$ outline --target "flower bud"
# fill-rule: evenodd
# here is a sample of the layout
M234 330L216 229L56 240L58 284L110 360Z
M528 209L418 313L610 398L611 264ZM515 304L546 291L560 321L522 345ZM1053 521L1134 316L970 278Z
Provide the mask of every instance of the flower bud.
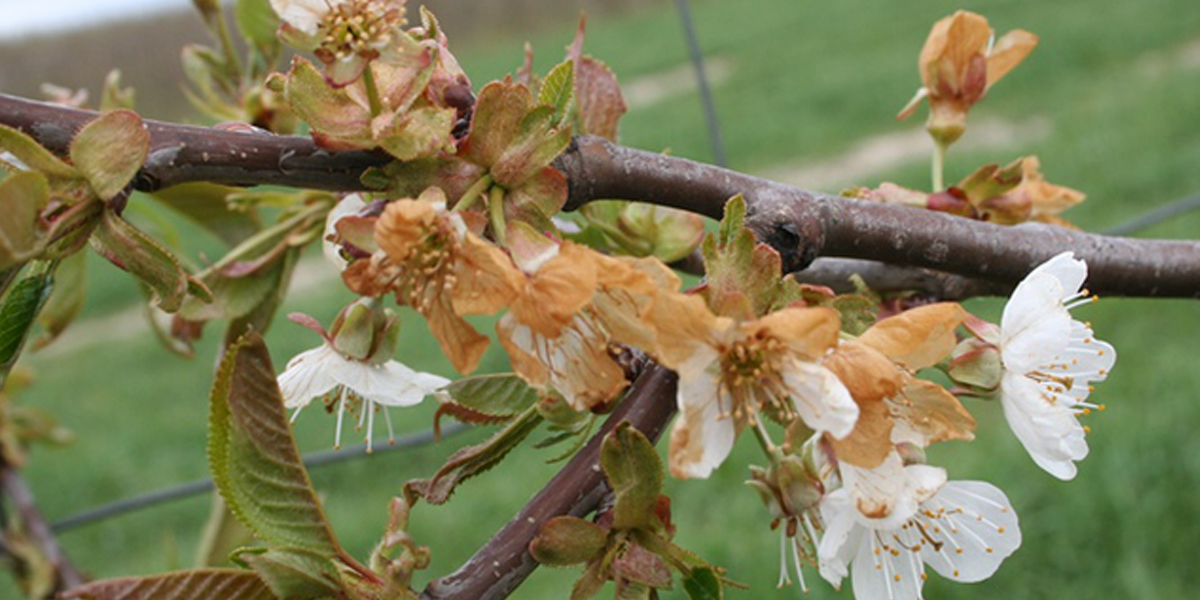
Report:
M999 348L993 344L974 338L969 338L959 343L951 355L951 360L947 374L956 383L981 392L991 392L998 389L1003 369Z
M331 327L330 334L334 348L340 353L348 358L372 364L382 364L393 357L399 330L399 318L394 312L383 307L378 299L368 297L359 299L342 310Z

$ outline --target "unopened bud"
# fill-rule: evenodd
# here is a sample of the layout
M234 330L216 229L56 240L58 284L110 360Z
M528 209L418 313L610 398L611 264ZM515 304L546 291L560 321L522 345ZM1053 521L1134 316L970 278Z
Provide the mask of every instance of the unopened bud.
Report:
M373 364L382 364L392 358L399 330L399 318L392 310L383 308L381 302L375 298L361 298L345 308L335 320L330 330L334 348L340 353L348 358Z

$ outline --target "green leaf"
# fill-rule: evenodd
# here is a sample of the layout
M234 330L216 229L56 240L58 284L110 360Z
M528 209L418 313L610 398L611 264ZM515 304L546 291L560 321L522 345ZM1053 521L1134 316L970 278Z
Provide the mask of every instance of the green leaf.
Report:
M228 349L212 391L208 455L215 483L231 510L268 544L301 548L329 557L339 553L340 549L319 502L292 436L273 368L266 345L258 334L251 332Z
M189 278L176 257L157 242L122 219L110 210L105 210L101 222L91 239L92 244L101 255L130 273L153 290L156 302L164 311L173 312L179 309L188 294Z
M543 421L535 407L531 407L488 440L480 444L462 448L450 456L447 461L432 478L409 481L405 486L405 495L410 504L414 503L417 497L423 498L428 502L436 505L445 503L463 481L487 471L501 462L505 456L521 443Z
M60 597L64 599L103 600L211 600L217 598L224 600L275 600L276 597L258 575L251 571L228 569L199 569L146 577L137 577L103 580L87 584L64 592Z
M35 348L41 348L55 340L75 318L83 308L86 295L86 253L76 252L61 260L55 270L53 290L45 306L40 313L37 320L45 333L35 342Z
M691 600L724 600L723 588L719 578L713 569L704 567L694 569L684 577L682 582L684 589Z
M79 172L39 144L32 138L18 130L4 125L0 125L0 148L9 152L32 170L40 172L49 180L78 180L82 178Z
M704 293L710 308L719 315L748 320L764 315L783 305L800 291L793 283L787 283L782 276L782 260L779 253L766 244L757 243L753 233L745 228L745 202L740 194L727 201L724 216L715 235L706 236L701 246L708 283Z
M456 120L456 111L449 108L423 107L409 110L398 114L393 122L389 133L378 142L380 147L399 160L404 161L433 156L443 152L452 154L456 144L452 133Z
M296 57L287 78L286 95L289 103L300 119L309 124L314 132L367 147L373 145L370 123L370 114L366 108L355 101L345 88L335 88L329 85L323 74L307 60Z
M27 277L16 283L4 298L3 303L0 307L0 388L19 356L22 348L41 308L51 293L53 282L49 275L42 274Z
M230 246L234 246L261 230L262 224L255 211L232 210L226 201L227 197L243 190L205 182L197 182L178 185L155 192L151 196L177 211L212 233Z
M654 508L661 493L664 476L661 461L653 446L643 434L627 422L623 422L607 435L601 447L601 465L615 495L614 518L614 528L621 529L647 528L654 529L658 526Z
M72 140L69 150L70 157L75 166L84 176L101 199L107 200L114 197L128 185L145 162L149 151L150 135L140 116L131 111L122 109L104 113L84 126Z
M6 269L17 265L37 255L43 248L43 236L39 221L39 213L46 205L49 194L47 179L40 173L33 171L22 171L10 175L0 183L0 269Z
M555 111L553 121L556 125L563 123L574 94L574 70L573 61L565 60L552 69L543 81L537 100L538 104L551 105Z
M275 548L262 552L245 553L238 555L237 559L243 561L252 568L274 593L276 597L292 600L302 600L328 597L341 590L342 586L336 566L329 558L302 548Z
M443 389L455 403L474 411L491 417L508 418L514 417L526 411L537 403L541 396L539 392L527 384L519 377L511 373L480 375L459 379Z
M608 539L608 532L594 523L573 516L559 516L545 522L541 527L538 534L530 544L530 552L537 561L547 566L558 567L570 566L588 561L604 550Z
M266 57L272 57L277 55L280 45L276 32L280 25L280 20L271 6L269 0L238 0L235 9L236 24L242 36L256 48Z

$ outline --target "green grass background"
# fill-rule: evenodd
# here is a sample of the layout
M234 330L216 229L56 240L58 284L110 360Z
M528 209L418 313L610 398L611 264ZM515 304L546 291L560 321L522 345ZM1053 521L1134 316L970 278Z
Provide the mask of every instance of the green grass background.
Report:
M1192 0L1122 0L939 2L796 2L789 0L707 1L692 6L706 55L731 60L734 74L713 90L732 167L753 172L838 154L871 136L919 128L921 116L899 125L891 118L917 88L916 55L932 22L962 6L987 15L999 34L1019 26L1041 35L1041 46L972 112L972 118L1021 123L1036 118L1050 124L1049 134L1006 148L950 153L947 179L953 182L979 165L1037 153L1049 180L1086 191L1090 199L1066 216L1087 229L1103 228L1200 189L1200 15ZM1121 355L1112 376L1095 394L1110 410L1090 418L1092 451L1074 482L1062 483L1038 470L1005 427L997 405L970 402L981 426L975 444L949 443L931 451L931 461L947 467L953 479L985 479L1006 490L1020 516L1025 544L987 583L963 587L931 576L925 595L931 598L1189 598L1200 586L1200 410L1199 309L1195 301L1111 299L1077 310ZM40 380L21 401L53 411L79 438L66 450L37 449L26 473L47 517L57 519L103 502L206 476L205 421L217 329L212 327L192 362L165 355L148 334L30 361ZM741 485L756 457L753 443L740 443L733 456L709 481L670 481L679 543L722 566L752 589L731 597L791 598L799 589L776 590L778 541L755 494ZM515 512L556 469L543 462L555 453L521 448L505 467L468 482L445 507L421 506L414 514L416 539L433 549L433 575L454 569ZM61 539L75 563L97 577L151 573L188 566L209 501L202 496L65 533ZM480 431L417 451L385 454L312 473L340 536L353 552L364 556L385 525L386 502L408 478L428 476L454 448L485 435ZM684 65L687 57L677 16L667 3L619 15L591 18L586 49L608 62L625 82ZM624 144L703 160L710 159L700 103L686 94L631 112L621 124ZM459 57L478 85L516 68L526 36L495 35L484 44L460 41ZM97 261L89 272L93 289L84 319L128 309L138 298L126 276ZM415 368L451 375L420 321L407 313L400 357ZM303 310L327 322L349 296L332 285L291 299L284 311ZM514 598L565 598L574 572L539 570ZM278 367L317 339L281 319L269 339ZM574 30L572 22L531 36L541 72L559 59ZM296 433L305 452L329 448L333 421L313 409L301 419ZM860 183L890 180L915 187L927 186L926 148L921 148L909 163ZM1146 236L1196 238L1200 216L1194 214L1143 232ZM429 426L432 407L392 413L406 431ZM1001 301L976 301L968 306L987 318L997 319ZM810 569L814 598L835 596ZM9 574L0 575L0 597L15 596ZM503 358L494 347L484 368L503 369Z

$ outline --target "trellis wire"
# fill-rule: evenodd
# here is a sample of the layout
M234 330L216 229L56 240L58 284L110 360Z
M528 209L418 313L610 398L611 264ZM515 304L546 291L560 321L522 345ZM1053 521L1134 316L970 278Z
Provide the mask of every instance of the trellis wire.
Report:
M698 90L705 113L706 124L712 150L714 165L725 167L727 163L720 127L706 72L706 68L703 55L693 21L688 0L677 0L675 2L684 31L696 77Z
M157 490L119 500L80 512L52 523L52 531L59 533L127 513L211 491L214 487L213 480L208 478ZM373 454L366 454L366 443L342 449L317 453L303 459L307 468L312 469L342 462L356 458L376 455L395 450L414 448L430 444L438 439L432 429L396 438L395 443L389 445L386 439L375 440ZM440 438L448 437L469 429L467 425L455 423L441 429Z
M1132 219L1126 222L1102 231L1104 235L1126 236L1193 211L1200 209L1200 194L1195 194L1159 207Z

